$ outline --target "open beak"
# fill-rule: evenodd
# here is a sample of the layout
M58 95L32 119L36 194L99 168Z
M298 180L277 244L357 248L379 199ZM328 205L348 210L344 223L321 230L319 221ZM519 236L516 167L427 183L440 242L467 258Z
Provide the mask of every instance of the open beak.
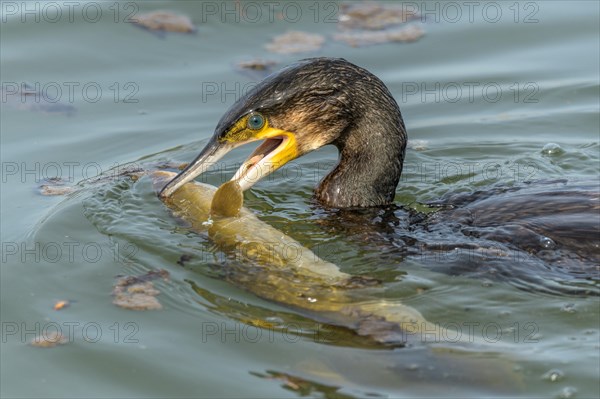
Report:
M165 198L170 196L179 188L204 172L227 153L238 146L259 140L266 139L243 163L231 180L237 181L242 190L247 190L264 177L273 172L300 155L298 151L294 134L287 131L272 128L268 128L259 134L241 142L218 141L214 136L211 140L196 158L179 174L162 189L158 196Z
M244 161L231 180L237 181L243 191L250 188L256 183L263 178L299 156L294 133L276 129L268 129L269 137Z

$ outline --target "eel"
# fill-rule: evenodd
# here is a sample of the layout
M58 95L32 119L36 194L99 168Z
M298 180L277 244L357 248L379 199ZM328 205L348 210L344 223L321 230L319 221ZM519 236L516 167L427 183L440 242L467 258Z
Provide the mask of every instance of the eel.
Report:
M209 239L235 260L232 264L239 269L227 274L228 280L259 297L306 313L318 321L347 328L379 344L401 346L412 340L442 342L444 337L457 335L443 329L438 325L427 321L417 310L396 301L374 298L373 290L383 290L378 281L365 277L351 275L342 271L334 264L324 260L292 238L259 219L254 213L243 206L243 194L236 182L225 183L218 190L213 186L191 181L163 201L176 216L190 223L193 230L200 233L208 233ZM176 173L157 171L151 174L155 191L159 191ZM473 337L463 337L461 343L473 343Z

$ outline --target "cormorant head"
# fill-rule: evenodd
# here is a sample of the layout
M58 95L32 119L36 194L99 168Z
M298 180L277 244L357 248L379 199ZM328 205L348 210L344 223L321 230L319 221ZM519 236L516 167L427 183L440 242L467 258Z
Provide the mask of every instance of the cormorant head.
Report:
M269 76L237 101L218 122L214 135L199 155L176 177L164 187L159 196L168 197L181 186L205 171L229 151L244 144L260 140L265 140L244 162L232 178L244 191L264 177L296 158L330 143L343 145L345 135L364 115L366 109L373 108L374 104L362 103L377 96L379 90L383 90L387 96L391 96L381 81L369 72L343 59L315 58L300 61Z

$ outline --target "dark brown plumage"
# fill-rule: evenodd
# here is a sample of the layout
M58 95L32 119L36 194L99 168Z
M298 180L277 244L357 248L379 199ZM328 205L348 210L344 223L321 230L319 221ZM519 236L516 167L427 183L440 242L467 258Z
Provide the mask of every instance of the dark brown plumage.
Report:
M326 206L338 208L381 206L392 203L402 170L407 138L406 131L398 105L382 81L368 71L343 59L317 58L302 61L287 67L265 79L231 107L218 123L215 135L223 134L241 117L249 112L258 111L267 117L273 127L295 132L301 153L305 153L329 144L336 146L340 153L339 163L330 174L325 177L315 190L316 199Z

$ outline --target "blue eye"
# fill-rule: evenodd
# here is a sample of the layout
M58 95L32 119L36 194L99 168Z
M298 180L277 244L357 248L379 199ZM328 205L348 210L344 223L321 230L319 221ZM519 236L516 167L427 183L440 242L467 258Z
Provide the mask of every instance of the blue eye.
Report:
M258 130L262 128L263 127L265 123L265 118L260 114L256 113L249 115L247 122L247 127L253 130Z

